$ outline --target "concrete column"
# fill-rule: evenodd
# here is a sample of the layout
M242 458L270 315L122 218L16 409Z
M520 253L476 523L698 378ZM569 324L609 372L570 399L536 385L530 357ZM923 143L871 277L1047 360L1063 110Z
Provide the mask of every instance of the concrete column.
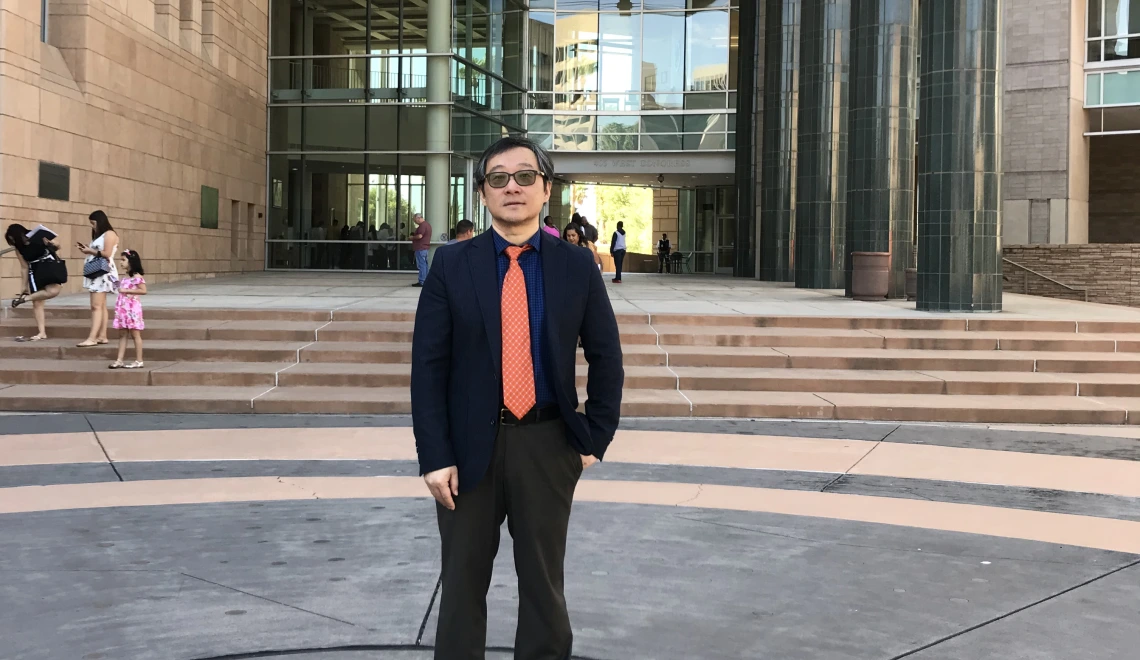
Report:
M426 122L427 135L426 144L428 151L435 152L426 156L425 198L425 217L432 226L435 234L449 226L451 126L451 85L450 81L452 9L450 0L428 0L428 21L427 50L430 55L427 64L427 90L428 102Z
M911 265L914 200L914 150L916 109L918 0L852 0L850 95L846 223L847 289L850 294L850 253L855 252L891 252L890 296L894 298L905 297L905 269Z
M763 132L762 136L760 210L760 264L759 279L765 281L786 282L794 280L792 246L795 227L796 177L796 154L797 144L800 29L800 0L766 0Z
M847 142L850 0L802 0L797 171L795 218L795 286L801 288L831 289L843 287L845 278L845 222L847 159Z
M1000 311L1002 298L1001 208L1001 0L942 0L920 3L920 113L918 155L918 185L921 192L918 214L918 309L934 311Z

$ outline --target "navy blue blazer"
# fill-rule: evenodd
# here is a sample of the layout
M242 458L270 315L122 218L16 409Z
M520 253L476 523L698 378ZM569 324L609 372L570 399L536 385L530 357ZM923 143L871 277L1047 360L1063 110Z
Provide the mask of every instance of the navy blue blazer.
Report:
M493 237L490 229L471 240L438 248L420 295L413 334L411 388L412 417L421 474L457 465L460 492L470 491L484 476L492 458L501 407L501 296ZM624 377L618 325L592 251L569 244L540 230L546 313L546 363L570 442L580 453L602 458L618 427ZM577 413L579 402L574 378L579 336L589 365L585 414Z

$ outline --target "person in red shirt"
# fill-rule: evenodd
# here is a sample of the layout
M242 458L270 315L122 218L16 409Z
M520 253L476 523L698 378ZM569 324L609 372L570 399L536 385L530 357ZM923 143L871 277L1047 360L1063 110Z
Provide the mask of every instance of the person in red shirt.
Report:
M428 271L428 257L432 228L420 212L413 215L413 221L415 225L415 230L411 237L412 241L412 249L414 253L418 271L418 281L413 286L422 287L427 277Z

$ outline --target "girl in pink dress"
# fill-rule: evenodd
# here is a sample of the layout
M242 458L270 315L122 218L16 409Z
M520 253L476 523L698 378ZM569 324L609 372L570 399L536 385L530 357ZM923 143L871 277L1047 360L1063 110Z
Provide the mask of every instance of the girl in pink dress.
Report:
M118 272L127 274L117 281L117 295L113 327L120 331L118 357L109 367L113 369L135 369L144 367L142 333L145 327L142 308L139 296L147 294L147 290L141 258L138 252L133 250L124 250L119 259ZM133 340L135 351L135 361L125 365L123 361L126 352L128 332Z

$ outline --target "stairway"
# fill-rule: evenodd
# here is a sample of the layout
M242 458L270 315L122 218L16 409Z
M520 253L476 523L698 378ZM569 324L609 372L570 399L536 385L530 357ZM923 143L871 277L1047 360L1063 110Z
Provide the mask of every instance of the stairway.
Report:
M628 416L778 418L1053 424L1140 424L1140 322L1085 322L1012 319L787 317L668 315L650 317L619 314L627 376L622 412ZM50 341L17 344L5 338L35 332L29 311L17 310L0 328L0 411L98 411L111 412L408 414L412 316L410 312L147 309L146 368L138 371L108 371L117 343L95 348L74 347L86 334L86 310L59 308L49 311ZM577 384L584 389L587 366L580 358Z

